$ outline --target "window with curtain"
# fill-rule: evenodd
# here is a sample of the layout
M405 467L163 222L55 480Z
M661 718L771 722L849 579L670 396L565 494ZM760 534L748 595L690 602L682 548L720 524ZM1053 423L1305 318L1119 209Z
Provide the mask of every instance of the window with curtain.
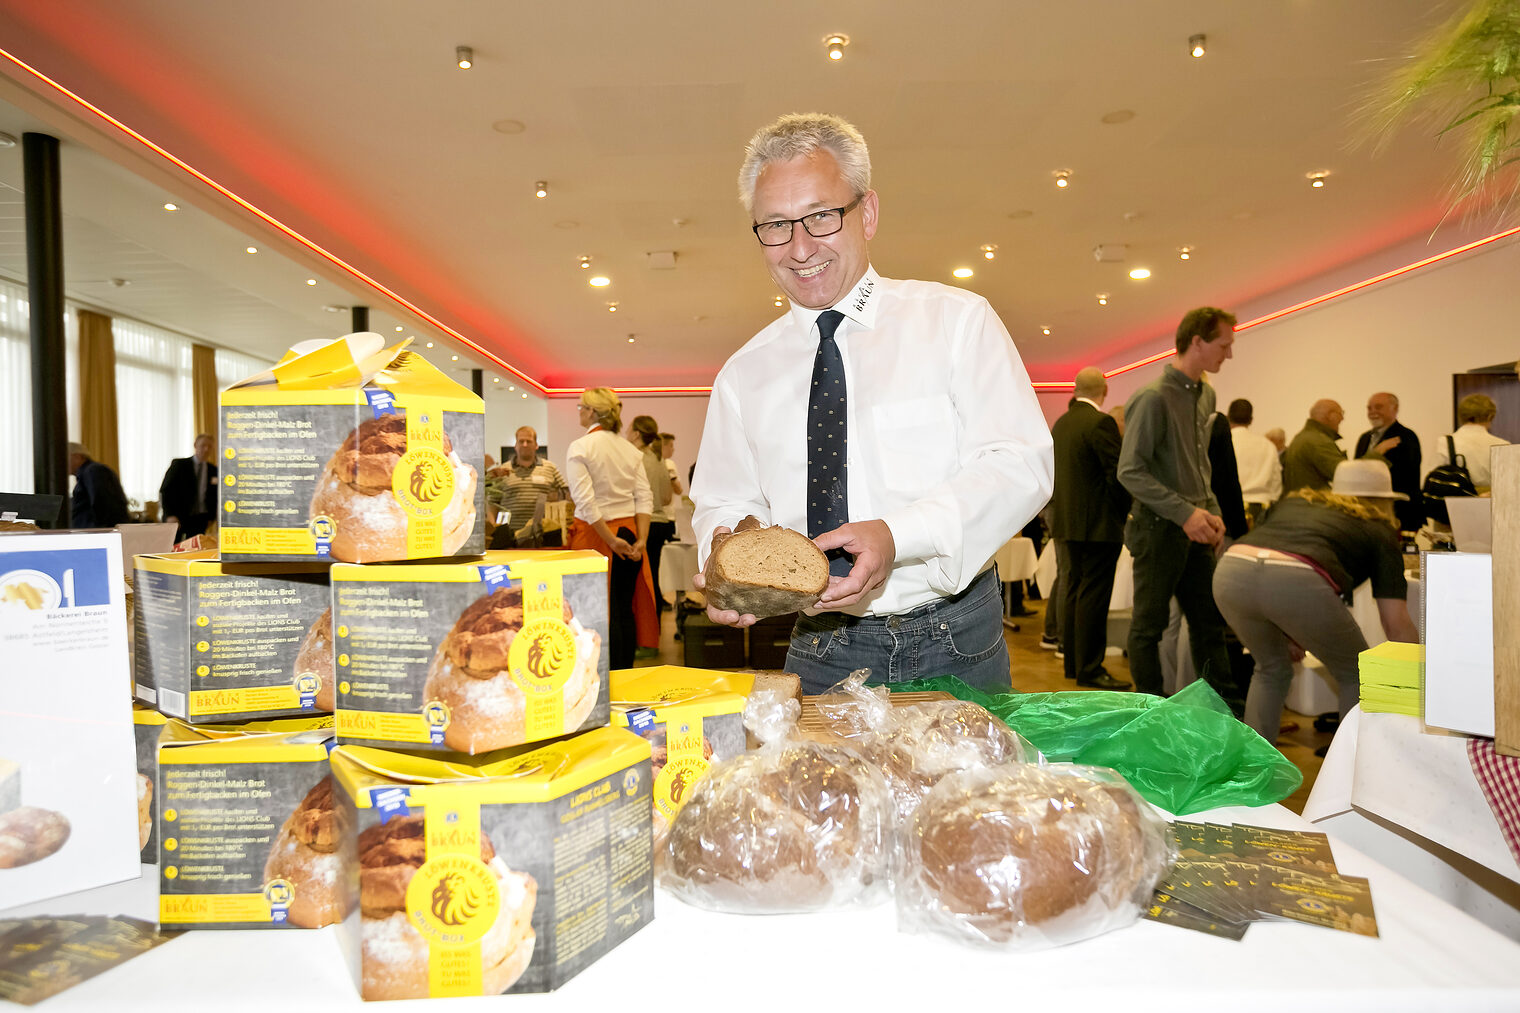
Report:
M120 477L126 495L140 504L158 498L159 485L172 459L191 455L194 435L191 371L192 341L177 334L136 321L118 317L112 322L116 356Z
M32 442L29 309L27 286L0 278L0 433L8 434L8 438L0 441L0 491L31 493L34 489ZM73 307L65 304L68 432L71 440L79 439L80 419L78 384L78 319Z
M223 390L232 384L269 369L273 365L272 361L218 348L215 353L215 367L218 390Z

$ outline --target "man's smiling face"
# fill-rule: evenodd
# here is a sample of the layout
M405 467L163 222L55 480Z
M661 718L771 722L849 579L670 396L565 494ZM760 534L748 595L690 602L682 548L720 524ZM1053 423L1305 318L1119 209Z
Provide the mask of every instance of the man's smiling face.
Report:
M793 226L791 241L782 246L763 247L768 269L780 289L796 304L819 310L831 307L847 294L863 276L869 263L867 244L876 232L878 206L876 193L868 190L857 207L844 216L842 230L830 236L813 237L799 224ZM814 212L845 207L857 198L846 182L833 155L822 148L813 155L767 165L756 179L753 207L755 222L799 218Z

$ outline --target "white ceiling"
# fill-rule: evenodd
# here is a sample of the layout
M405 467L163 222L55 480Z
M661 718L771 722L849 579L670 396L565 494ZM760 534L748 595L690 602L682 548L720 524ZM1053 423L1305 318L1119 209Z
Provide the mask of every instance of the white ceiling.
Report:
M1 46L547 386L708 384L725 357L778 312L733 185L743 143L754 129L785 111L823 109L851 118L870 140L883 221L871 254L883 275L945 280L963 264L1006 322L1036 379L1063 379L1088 361L1110 366L1159 347L1186 308L1247 303L1415 236L1431 236L1431 252L1457 244L1457 229L1439 225L1453 153L1416 128L1365 144L1356 107L1417 38L1462 6L1452 0L1176 0L966 1L943 8L909 0L747 5L673 0L657 5L594 1L536 6L459 0L233 4L188 0L0 0ZM4 66L0 130L46 129L64 136L67 283L71 296L270 357L294 340L348 329L322 305L373 305L372 325L441 340L441 333L62 99L15 66ZM0 273L22 274L19 148L0 152ZM845 60L829 63L821 40L833 31L852 37ZM607 290L589 289L578 255L614 280ZM1126 244L1125 263L1096 263L1097 244ZM649 270L646 253L676 251L674 271ZM1187 37L1202 31L1210 40L1203 60L1188 57ZM453 67L455 45L474 47L474 69ZM1053 169L1074 171L1069 191L1053 187ZM1332 172L1323 191L1307 186L1311 170ZM167 193L188 207L174 216L159 209ZM1125 277L1138 264L1155 271L1145 283ZM285 258L243 254L248 241ZM547 200L531 195L537 179L551 184ZM996 261L981 260L981 244L998 244ZM1119 109L1134 112L1126 123L1102 122ZM518 134L492 128L507 119L524 125Z

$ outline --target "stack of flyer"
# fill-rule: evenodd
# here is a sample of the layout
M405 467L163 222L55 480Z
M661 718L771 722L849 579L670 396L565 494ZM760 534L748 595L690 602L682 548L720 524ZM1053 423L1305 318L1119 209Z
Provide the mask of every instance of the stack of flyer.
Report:
M1361 691L1360 701L1363 711L1405 714L1418 717L1422 715L1422 688L1424 665L1424 648L1421 644L1387 641L1360 653L1359 668Z

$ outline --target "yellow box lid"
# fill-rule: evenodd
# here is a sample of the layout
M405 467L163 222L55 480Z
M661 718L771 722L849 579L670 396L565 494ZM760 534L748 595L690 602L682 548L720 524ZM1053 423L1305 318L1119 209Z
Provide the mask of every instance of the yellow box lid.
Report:
M133 719L134 725L163 725L172 719L145 705L134 701L133 708Z
M359 332L329 341L309 341L293 346L273 368L233 384L221 392L220 403L223 407L287 404L366 405L365 387L391 390L397 404L404 406L409 398L428 401L450 410L483 414L483 399L439 370L418 353L409 350L410 337L387 349L383 336L373 332Z
M610 699L614 702L650 702L671 701L693 697L701 693L726 692L746 697L753 691L754 679L752 674L728 672L666 665L631 669L614 669L609 674Z
M509 578L519 580L526 567L549 567L561 574L606 573L608 558L592 550L490 550L480 558L445 563L433 562L403 562L364 564L336 563L331 566L330 577L333 582L389 582L398 581L450 583L474 583L484 579L484 570L494 566L505 567Z
M321 575L329 569L329 564L302 562L289 563L281 562L253 563L231 562L223 563L216 548L195 551L154 554L139 554L133 557L135 567L144 571L189 577L226 576L243 576L265 578L277 578L287 576Z
M746 696L734 690L694 685L690 674L722 676L729 674L670 666L658 666L648 668L618 670L611 682L612 721L620 726L629 726L628 711L652 710L655 722L664 722L678 714L694 717L707 717L728 714L742 714L746 704Z
M196 764L250 762L296 762L325 759L334 736L332 715L324 714L319 716L252 721L240 724L193 725L175 718L168 719L159 739L161 764Z
M473 758L443 759L361 746L339 745L331 754L334 777L359 808L372 808L371 790L405 786L418 803L425 805L428 785L472 786L479 789L481 803L535 802L553 800L651 757L650 742L624 729L605 727L502 758Z

